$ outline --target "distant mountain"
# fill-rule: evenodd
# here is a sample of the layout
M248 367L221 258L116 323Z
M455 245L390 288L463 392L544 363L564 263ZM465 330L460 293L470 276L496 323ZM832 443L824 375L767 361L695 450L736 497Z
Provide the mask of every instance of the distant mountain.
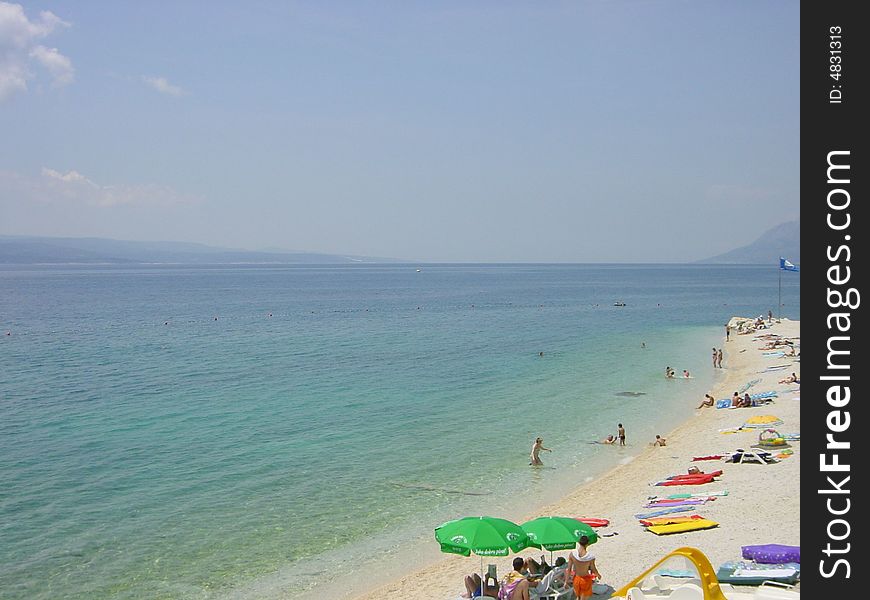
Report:
M159 263L182 264L335 264L401 262L395 259L310 253L266 252L214 247L201 244L177 242L149 242L127 241L96 238L70 238L7 236L0 236L0 264L150 264Z
M778 264L779 257L783 257L795 264L800 263L800 221L793 221L781 224L765 232L756 240L748 245L734 249L725 253L698 261L699 263L718 264Z

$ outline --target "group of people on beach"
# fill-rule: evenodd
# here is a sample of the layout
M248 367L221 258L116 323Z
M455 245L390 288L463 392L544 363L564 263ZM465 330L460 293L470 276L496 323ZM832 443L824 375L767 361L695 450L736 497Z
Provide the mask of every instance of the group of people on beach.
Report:
M714 346L712 352L712 360L714 368L722 368L723 355L723 351L721 348L717 350Z
M551 567L542 554L540 562L530 558L515 557L512 562L512 570L500 580L496 576L494 565L490 565L490 570L483 579L477 572L464 578L465 591L462 595L463 599L486 596L503 600L529 600L533 590L536 596L549 590L562 590L572 587L578 600L587 600L593 593L593 582L601 577L595 563L596 558L588 548L590 541L584 534L578 540L576 549L571 552L567 559L559 556ZM543 583L544 578L550 571L555 571L548 584Z

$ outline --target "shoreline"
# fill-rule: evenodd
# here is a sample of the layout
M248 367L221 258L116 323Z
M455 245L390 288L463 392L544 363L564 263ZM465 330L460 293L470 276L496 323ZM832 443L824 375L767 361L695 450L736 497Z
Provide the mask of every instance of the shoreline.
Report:
M522 515L499 515L519 523L543 515L608 518L612 523L598 532L617 534L602 538L595 546L602 582L618 589L672 549L686 545L700 548L715 566L727 560L740 560L742 545L768 543L799 545L799 442L791 442L792 456L774 465L736 464L715 461L691 462L692 456L716 454L750 446L757 441L758 430L750 429L731 434L719 434L720 429L739 426L752 415L775 414L785 422L778 429L783 432L800 432L799 401L792 398L797 394L781 392L798 386L776 383L801 366L791 358L775 359L774 364L792 363L785 371L759 372L771 364L758 349L757 333L732 336L729 342L722 341L725 352L724 379L716 379L710 392L717 400L726 398L752 380L761 379L749 393L776 390L781 394L772 405L742 409L695 408L702 398L686 408L687 418L666 434L667 447L642 446L632 458L579 485L560 499ZM389 568L370 579L350 585L322 586L318 592L355 600L406 600L410 598L457 598L462 590L462 577L480 568L480 558L441 554L431 537L416 549L412 573ZM644 511L643 504L648 496L685 492L721 491L728 490L729 494L699 507L694 512L721 524L715 529L659 537L643 530L633 515ZM723 478L705 486L654 487L647 484L684 471L693 464L706 471L723 469ZM800 337L800 322L784 319L765 331L789 337ZM508 571L511 556L485 560L498 563L499 574ZM539 556L548 552L532 548L521 552L519 556ZM770 521L778 523L777 534L768 533Z

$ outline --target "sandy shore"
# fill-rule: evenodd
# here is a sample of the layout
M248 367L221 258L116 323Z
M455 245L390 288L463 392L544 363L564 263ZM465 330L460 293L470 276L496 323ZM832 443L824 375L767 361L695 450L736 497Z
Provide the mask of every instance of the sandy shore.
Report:
M800 363L791 358L763 356L759 334L731 335L731 341L723 341L724 361L712 394L716 399L727 398L753 380L760 380L748 390L752 393L776 390L779 394L774 403L761 407L734 409L696 408L702 397L684 409L696 415L666 435L667 447L645 447L635 459L582 486L559 501L528 514L499 515L519 523L543 515L610 518L610 526L598 532L619 534L603 538L594 546L602 582L618 589L668 552L685 544L701 549L715 566L725 561L740 559L742 545L773 543L799 545L800 500L799 495L800 442L790 442L794 454L776 464L734 464L721 461L692 462L692 457L722 454L740 448L748 449L758 440L758 429L746 429L726 435L719 430L739 427L753 415L775 415L785 422L775 428L782 433L800 433L800 401L798 385L777 383L795 371L800 375ZM479 569L479 557L446 556L441 560L354 597L358 600L456 599L462 590L462 576ZM696 492L728 490L728 495L701 506L694 512L719 523L718 528L659 537L642 529L633 515L651 510L642 508L648 497L687 492ZM650 486L672 474L683 473L693 464L705 471L724 470L719 481L702 486ZM800 322L784 320L764 332L799 338ZM510 570L510 557L485 560L497 563L500 575ZM763 373L765 367L788 364L788 369ZM530 549L521 555L541 556L541 550ZM630 440L635 446L653 441ZM429 547L420 553L430 555ZM682 422L684 414L674 419Z

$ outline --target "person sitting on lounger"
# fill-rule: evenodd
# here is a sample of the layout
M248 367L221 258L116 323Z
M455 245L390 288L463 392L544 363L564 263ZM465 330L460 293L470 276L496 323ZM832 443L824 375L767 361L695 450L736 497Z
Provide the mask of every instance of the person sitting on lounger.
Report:
M705 400L701 402L701 404L696 409L700 409L704 407L711 407L714 405L715 401L713 397L709 394L705 394Z
M498 597L501 600L529 600L529 581L522 572L526 563L524 559L520 557L515 557L512 562L513 570L504 577L499 588Z
M460 597L467 598L471 598L483 596L487 596L495 598L499 597L499 591L500 587L498 582L494 580L488 580L481 588L481 578L476 572L471 575L465 577L464 581L466 592L462 593Z

